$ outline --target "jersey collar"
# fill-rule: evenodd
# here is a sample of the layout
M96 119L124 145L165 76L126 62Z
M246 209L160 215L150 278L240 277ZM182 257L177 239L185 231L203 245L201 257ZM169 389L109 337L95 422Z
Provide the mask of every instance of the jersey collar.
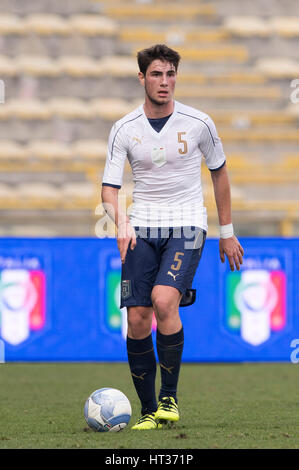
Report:
M149 122L144 110L143 104L139 106L140 111L142 114L143 122L148 131L154 136L159 138L165 134L170 126L171 126L173 119L174 121L175 116L177 113L177 103L174 99L174 106L172 115L170 117L166 123L163 127L160 132L158 132L153 128Z

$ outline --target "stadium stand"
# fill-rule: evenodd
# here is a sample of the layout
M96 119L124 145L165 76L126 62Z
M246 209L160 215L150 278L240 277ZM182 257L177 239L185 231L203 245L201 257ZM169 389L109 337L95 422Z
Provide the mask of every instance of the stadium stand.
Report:
M250 37L254 36L263 37L269 36L270 32L270 27L264 19L260 17L245 15L247 16L230 16L224 19L223 25L224 29L232 35L244 37Z
M298 45L299 27L299 5L295 0L287 0L287 5L275 0L227 0L185 0L127 0L112 2L107 0L37 1L29 2L2 0L0 7L0 77L5 85L5 103L0 105L0 209L3 222L0 234L22 234L22 220L25 234L41 235L94 235L100 198L99 183L105 162L107 139L112 123L141 103L143 92L137 81L136 51L157 42L165 42L179 51L183 58L178 77L176 99L206 111L213 118L224 144L232 186L232 203L239 235L291 235L299 233L298 161L299 119L298 104L291 100L292 91L299 100L299 95L290 83L299 77ZM209 173L203 165L203 181L210 218L209 236L217 235L217 219ZM132 188L131 176L127 164L122 194L130 193ZM131 204L131 196L127 197L127 204Z
M0 159L1 165L4 161L8 162L18 160L16 161L21 161L24 165L28 159L28 153L24 147L20 145L13 141L1 140L0 151Z
M25 34L25 25L21 18L20 19L17 15L9 14L3 14L2 12L0 19L0 34L3 35L20 35Z
M34 14L25 18L23 22L24 32L28 34L34 33L38 35L66 35L70 33L70 24L58 15L48 14Z
M279 17L274 17L269 19L269 23L268 21L269 26L273 32L286 37L288 38L293 37L298 37L299 35L299 19L298 15L297 17L277 16Z
M136 18L147 21L149 20L162 21L177 20L177 21L194 19L198 16L212 16L216 13L213 4L204 3L194 4L196 3L178 2L171 5L171 9L168 4L154 3L150 2L147 4L143 4L138 2L128 3L123 3L119 2L118 4L113 3L113 5L107 4L105 11L108 16L119 19L131 19Z

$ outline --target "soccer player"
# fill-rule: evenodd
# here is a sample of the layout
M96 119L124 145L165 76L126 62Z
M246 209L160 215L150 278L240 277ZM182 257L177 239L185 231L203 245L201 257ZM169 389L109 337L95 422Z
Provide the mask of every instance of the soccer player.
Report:
M121 297L121 307L127 307L128 320L127 341L128 361L135 388L141 403L141 416L132 429L155 429L165 422L176 422L179 418L177 390L184 340L183 326L179 315L179 306L185 306L191 303L192 283L203 249L207 230L207 217L201 189L201 163L203 158L211 173L219 219L220 233L219 249L222 263L227 257L231 270L239 270L244 251L233 231L231 212L230 187L223 148L212 119L205 113L176 101L174 95L180 55L165 45L156 45L138 52L139 80L144 89L145 103L115 123L109 137L107 159L102 182L102 200L104 208L117 225L117 241L122 264ZM132 170L134 183L133 206L129 217L118 202L118 192L122 185L124 162L128 158ZM155 389L156 360L152 337L152 321L153 311L157 322L157 352L160 366L161 386L157 404Z

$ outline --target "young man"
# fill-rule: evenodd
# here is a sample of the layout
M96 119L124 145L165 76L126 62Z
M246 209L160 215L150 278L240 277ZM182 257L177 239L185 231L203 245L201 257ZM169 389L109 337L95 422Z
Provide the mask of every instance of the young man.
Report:
M202 197L201 182L201 161L203 156L211 173L220 224L220 258L223 263L226 255L231 268L240 270L244 250L234 235L231 216L230 188L222 145L209 115L173 100L180 55L165 45L158 45L138 52L139 80L145 91L145 103L114 124L109 137L107 160L102 182L102 200L106 211L114 220L118 230L117 238L122 264L121 307L127 306L128 318L127 349L129 366L136 390L141 403L141 416L132 429L156 429L162 422L179 420L178 402L176 396L184 339L183 328L179 313L179 305L188 305L185 296L191 292L192 283L201 255L207 231L207 219ZM123 170L126 157L130 163L134 177L133 207L129 218L120 208L118 202L118 192L122 184ZM151 332L153 310L157 321L157 347L161 376L161 387L157 404L155 391L156 361Z

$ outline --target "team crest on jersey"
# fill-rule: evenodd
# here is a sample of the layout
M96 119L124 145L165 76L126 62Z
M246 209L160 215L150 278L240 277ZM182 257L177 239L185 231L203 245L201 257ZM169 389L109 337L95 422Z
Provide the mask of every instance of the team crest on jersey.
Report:
M166 162L166 152L165 148L161 147L153 147L151 153L152 162L157 166L159 167L163 166Z

